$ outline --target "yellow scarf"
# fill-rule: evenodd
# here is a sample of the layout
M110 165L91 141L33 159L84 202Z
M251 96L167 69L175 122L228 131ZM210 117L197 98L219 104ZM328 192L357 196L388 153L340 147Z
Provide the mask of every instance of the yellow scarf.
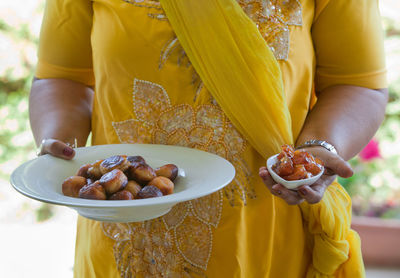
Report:
M284 94L280 68L270 49L259 33L257 27L242 10L236 1L228 0L190 0L186 1L160 1L182 46L185 50L191 62L207 88L228 117L235 126L246 138L255 149L265 158L278 151L283 142L292 143L291 121Z
M252 20L244 12L235 0L160 0L162 6L180 42L191 62L207 88L231 121L257 151L265 158L279 151L281 145L285 143L291 144L294 140L291 128L291 120L284 94L281 74L278 64L271 51ZM363 267L360 251L359 239L354 232L350 230L351 214L351 202L340 186L331 186L326 192L322 201L317 205L301 204L301 208L307 233L311 238L310 242L313 253L312 265L308 269L307 277L363 277Z

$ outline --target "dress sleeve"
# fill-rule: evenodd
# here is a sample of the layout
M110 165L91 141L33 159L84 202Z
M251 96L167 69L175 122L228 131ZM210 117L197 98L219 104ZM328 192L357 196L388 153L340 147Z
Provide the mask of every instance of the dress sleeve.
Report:
M35 76L42 79L49 78L59 78L68 79L82 83L89 86L94 86L94 77L92 63L91 34L92 22L92 12L91 1L87 0L47 0L40 36L38 55L38 64L36 69Z
M316 13L312 29L312 36L314 43L317 64L316 69L315 84L317 93L328 87L335 85L352 85L376 89L387 88L385 61L383 42L383 35L378 4L378 0L316 0L317 6ZM317 4L321 1L321 5Z

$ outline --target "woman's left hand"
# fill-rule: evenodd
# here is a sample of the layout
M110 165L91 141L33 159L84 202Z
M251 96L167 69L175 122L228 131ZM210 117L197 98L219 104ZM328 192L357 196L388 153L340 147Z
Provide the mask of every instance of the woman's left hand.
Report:
M350 165L338 155L331 152L322 147L316 146L318 147L309 147L305 149L308 152L322 160L324 162L325 172L317 182L309 186L300 186L297 191L287 189L287 188L280 184L278 184L273 180L266 167L261 167L259 170L259 175L263 180L264 183L273 195L277 196L285 200L290 205L296 205L302 203L304 200L311 204L318 203L322 199L326 189L336 178L337 175L344 178L352 177L353 171Z

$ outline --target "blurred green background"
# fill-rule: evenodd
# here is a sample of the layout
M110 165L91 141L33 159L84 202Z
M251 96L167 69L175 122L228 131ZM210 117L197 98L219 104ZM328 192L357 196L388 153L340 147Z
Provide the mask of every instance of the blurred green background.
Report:
M0 219L15 217L27 217L35 221L46 221L56 214L54 207L44 204L32 201L26 198L13 202L15 192L10 193L9 176L18 165L27 160L35 157L35 147L30 130L28 116L28 104L29 90L32 80L36 59L36 50L43 6L43 1L7 1L0 4L0 200L7 202L12 202L12 212L6 210L7 216L0 214ZM355 174L352 178L341 181L353 198L354 214L387 218L400 218L400 146L398 138L400 137L400 19L396 13L400 1L380 0L385 32L385 46L387 55L388 73L390 84L390 99L387 109L385 120L374 139L367 147L362 154L350 161L355 170Z

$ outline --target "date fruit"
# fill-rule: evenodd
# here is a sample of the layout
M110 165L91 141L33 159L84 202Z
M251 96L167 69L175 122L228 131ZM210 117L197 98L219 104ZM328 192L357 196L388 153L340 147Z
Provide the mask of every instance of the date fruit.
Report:
M62 183L62 193L67 196L98 200L128 200L149 198L172 194L175 186L173 181L177 178L179 170L177 166L173 164L167 164L155 169L146 163L145 159L141 156L114 155L104 159L98 160L92 163L82 165L78 170L75 176L71 176Z
M89 178L88 169L93 166L90 164L86 164L82 166L81 166L76 175L77 176L83 176L81 177Z
M104 188L107 194L112 194L125 188L126 184L128 183L128 179L122 171L118 169L115 169L103 175L99 181L100 183Z
M112 156L104 160L100 165L100 170L103 175L115 169L120 169L118 170L124 171L128 168L130 164L126 156L118 155L114 156Z
M141 185L145 185L149 182L154 178L156 177L156 174L154 170L148 165L144 163L140 163L135 166L131 165L128 169L127 173L128 173L130 179L132 179L136 181Z
M98 200L106 200L106 194L105 190L98 180L95 182L89 185L85 185L84 188L83 186L79 192L79 196L80 198Z
M162 193L157 187L150 185L142 188L139 192L136 197L136 199L145 199L147 198L160 197L164 195Z
M92 164L91 165L89 168L87 172L89 177L95 180L97 180L102 177L102 173L100 169L100 164L104 161L102 160L98 160Z
M127 159L132 165L134 165L138 163L146 163L143 157L141 156L128 156Z
M109 200L133 200L134 198L134 196L130 192L126 190L121 190L123 191L119 191L113 194L109 197Z
M64 195L72 197L78 197L80 189L87 184L87 179L81 176L71 176L64 181L62 185L62 191Z
M138 193L142 188L138 183L132 180L129 180L124 190L126 190L130 192L133 196L133 198L134 196L135 198Z
M171 180L172 181L174 181L178 174L178 168L176 165L172 164L167 164L155 169L155 172L157 176L162 176L167 178Z
M162 176L158 176L149 182L147 186L154 186L158 188L162 193L164 195L168 195L173 193L174 188L174 184L171 180L167 178Z

